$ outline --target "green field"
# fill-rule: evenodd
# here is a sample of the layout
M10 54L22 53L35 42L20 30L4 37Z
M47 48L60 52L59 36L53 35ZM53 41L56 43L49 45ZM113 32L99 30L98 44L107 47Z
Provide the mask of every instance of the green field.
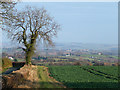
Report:
M56 58L52 58L57 61L60 60L67 60L69 59L64 59Z
M102 72L100 73L105 74L109 76L118 77L118 66L84 66L84 68L91 69L92 70L96 70L98 72Z
M25 60L26 59L17 58L17 62L24 62ZM14 60L10 60L13 61L14 63Z
M91 56L99 58L106 58L111 57L115 59L118 59L118 56L108 55L81 55L81 57L91 57Z
M54 77L57 80L61 82L69 88L117 88L118 86L118 76L117 78L118 71L118 67L111 66L105 67L107 66L81 66L83 67L79 66L50 66L48 67L49 69L50 74L51 72L50 76ZM115 73L117 74L112 74Z
M70 58L78 60L80 59L80 56L66 56L68 57L64 56L57 56L60 58L66 58L66 59Z

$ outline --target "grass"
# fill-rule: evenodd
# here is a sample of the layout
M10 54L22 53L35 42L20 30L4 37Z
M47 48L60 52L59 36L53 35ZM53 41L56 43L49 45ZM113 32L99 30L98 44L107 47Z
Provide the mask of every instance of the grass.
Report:
M60 60L67 60L69 59L64 59L56 58L52 58L57 61Z
M80 56L59 56L61 59L61 57L64 58L70 58L78 60L80 59Z
M118 66L84 66L84 68L88 68L96 70L104 73L109 74L115 77L118 77Z
M111 78L110 80L110 78L106 78L106 76L105 75L94 71L90 71L90 72L80 67L82 66L50 66L48 67L49 69L50 74L51 72L50 76L54 77L57 80L61 82L69 88L114 88L118 87L118 81ZM113 68L111 67L110 67L108 68ZM113 72L112 69L111 72ZM118 73L116 72L115 72L113 73ZM89 67L91 67L90 65ZM107 68L106 70L108 70Z
M78 60L80 59L80 56L68 56L71 58Z
M13 68L12 67L8 67L6 68L2 68L1 74L2 73L6 72L9 68Z
M91 61L94 61L94 59L90 58L84 58L82 59L86 59Z
M25 60L26 59L17 58L17 62L24 62ZM14 61L13 59L12 61Z
M1 61L2 66L1 64L2 70L2 72L4 72L8 69L12 67L12 63L11 60L10 60L7 58L2 58L2 63Z
M2 71L0 71L0 74L2 74Z
M49 77L47 69L47 67L42 66L38 66L38 74L39 80L40 88L62 88L60 87L64 88L54 79Z

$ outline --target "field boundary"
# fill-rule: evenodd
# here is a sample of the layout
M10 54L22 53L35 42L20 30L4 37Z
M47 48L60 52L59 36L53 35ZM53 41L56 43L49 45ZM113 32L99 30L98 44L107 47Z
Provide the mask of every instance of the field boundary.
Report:
M104 76L106 78L113 79L114 80L118 80L118 77L115 77L112 75L99 71L92 68L88 68L80 67L81 68L84 70L88 71L90 73L95 74L93 75Z

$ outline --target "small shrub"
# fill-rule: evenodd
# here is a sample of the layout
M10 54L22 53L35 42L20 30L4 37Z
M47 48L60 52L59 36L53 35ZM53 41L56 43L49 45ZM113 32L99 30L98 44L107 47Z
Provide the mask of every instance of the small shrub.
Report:
M12 61L7 58L2 58L2 68L5 69L7 68L12 67Z
M17 62L19 61L15 58L14 61Z
M75 62L74 65L80 65L81 67L81 63L79 62Z

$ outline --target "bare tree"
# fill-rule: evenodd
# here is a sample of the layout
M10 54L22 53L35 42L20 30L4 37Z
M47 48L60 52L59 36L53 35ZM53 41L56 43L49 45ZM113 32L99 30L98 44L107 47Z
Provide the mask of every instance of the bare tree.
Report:
M7 18L7 15L12 14L12 12L16 9L14 8L17 3L19 0L14 1L16 0L0 0L0 6L1 10L0 15L2 18Z
M57 31L59 30L60 25L56 23L52 17L50 17L46 10L44 8L36 9L38 8L28 7L30 6L26 7L23 11L19 12L14 12L14 16L11 15L10 14L8 19L4 19L3 22L3 26L2 30L3 30L7 31L9 35L10 35L12 40L14 40L18 41L18 42L23 44L25 47L22 49L25 51L26 55L26 64L29 65L31 64L31 60L32 56L34 53L36 47L35 46L38 40L43 42L47 45L52 45L50 46L54 45L52 38L57 35Z

